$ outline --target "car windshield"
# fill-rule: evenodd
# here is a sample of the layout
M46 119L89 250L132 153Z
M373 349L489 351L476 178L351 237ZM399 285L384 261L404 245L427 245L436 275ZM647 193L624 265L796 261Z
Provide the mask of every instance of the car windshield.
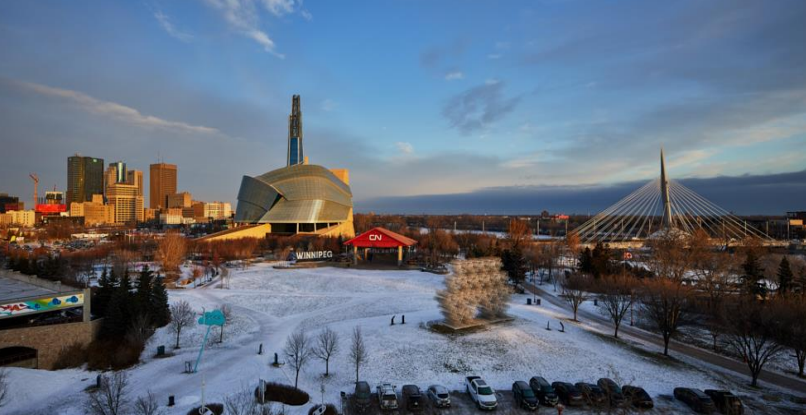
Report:
M483 386L478 388L478 394L481 395L492 395L493 393L491 388L487 386Z
M444 393L440 393L436 395L441 399L445 399L448 398L448 394Z
M526 388L522 390L523 392L523 396L527 398L532 398L535 396L533 392L530 388Z
M396 395L392 394L385 394L387 395L383 395L383 400L396 400Z

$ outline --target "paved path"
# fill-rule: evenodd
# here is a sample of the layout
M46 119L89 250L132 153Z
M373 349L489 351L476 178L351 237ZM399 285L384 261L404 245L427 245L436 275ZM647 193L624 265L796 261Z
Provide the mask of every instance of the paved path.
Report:
M737 360L710 352L700 348L674 341L670 341L669 350L678 353L697 359L743 376L749 380L749 370L746 364ZM759 376L759 380L779 387L785 388L798 393L806 395L806 381L775 372L764 370ZM664 344L660 336L628 325L622 324L619 329L619 334L624 334L642 341L657 345L662 349ZM569 303L546 292L540 287L527 283L525 285L527 290L536 294L546 301L558 307L572 311ZM614 327L610 320L605 317L589 311L580 309L577 316L607 327Z

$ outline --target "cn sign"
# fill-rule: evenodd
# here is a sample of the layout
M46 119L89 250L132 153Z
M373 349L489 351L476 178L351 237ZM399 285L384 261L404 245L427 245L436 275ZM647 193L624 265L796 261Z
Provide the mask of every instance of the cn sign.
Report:
M369 240L372 241L381 241L383 235L370 234L369 236Z

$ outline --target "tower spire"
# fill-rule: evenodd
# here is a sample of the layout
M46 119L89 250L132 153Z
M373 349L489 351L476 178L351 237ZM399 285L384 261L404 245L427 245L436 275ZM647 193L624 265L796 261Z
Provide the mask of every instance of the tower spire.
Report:
M287 166L291 166L304 163L302 117L300 99L300 95L292 95L292 109L289 118L288 147Z
M671 207L669 193L668 182L666 175L664 155L663 149L661 146L660 155L660 177L661 195L663 203L663 211L662 226L665 230L673 227L673 222L671 212Z

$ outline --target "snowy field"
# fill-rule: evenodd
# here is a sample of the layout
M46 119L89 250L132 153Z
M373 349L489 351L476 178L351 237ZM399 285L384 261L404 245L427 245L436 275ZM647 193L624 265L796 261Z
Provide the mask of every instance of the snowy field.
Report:
M447 336L426 330L424 323L441 318L434 293L443 286L443 276L415 271L371 271L331 268L276 270L269 264L257 264L246 270L231 270L230 289L219 289L215 283L203 288L171 291L171 301L186 300L199 312L229 304L234 312L224 331L224 343L218 343L218 328L213 330L198 374L183 374L184 362L195 360L204 336L203 327L195 325L182 334L182 349L173 350L173 334L161 328L147 345L139 365L129 370L133 398L150 390L163 405L172 394L178 404L165 413L183 414L200 403L202 376L206 382L206 401L221 402L224 396L244 389L254 390L259 379L293 384L294 373L287 365L277 369L270 365L275 351L281 355L287 336L299 327L312 335L327 326L339 333L341 350L330 362L331 377L323 379L324 361L312 360L300 377L300 387L319 403L323 383L325 401L338 404L341 391L351 391L355 374L347 356L352 329L360 325L371 356L360 375L372 385L387 381L399 386L413 382L423 388L438 382L454 390L463 389L464 375L479 374L498 390L509 390L514 380L526 380L539 374L551 381L594 382L602 376L645 387L659 405L674 413L691 413L668 398L674 387L725 388L744 393L743 382L691 362L660 359L651 346L647 352L641 345L611 339L607 330L568 321L568 312L545 304L539 307L525 305L527 295L514 295L509 312L515 318L512 322L463 336ZM0 410L4 414L84 414L85 388L93 384L96 373L83 370L47 371L9 368L11 388L9 405ZM173 356L158 359L154 357L158 345L164 345ZM390 317L405 315L407 324L390 326ZM308 407L286 408L289 414L307 413ZM561 319L566 324L564 334L557 329ZM256 354L262 342L265 354ZM552 331L545 330L547 322L551 322Z

